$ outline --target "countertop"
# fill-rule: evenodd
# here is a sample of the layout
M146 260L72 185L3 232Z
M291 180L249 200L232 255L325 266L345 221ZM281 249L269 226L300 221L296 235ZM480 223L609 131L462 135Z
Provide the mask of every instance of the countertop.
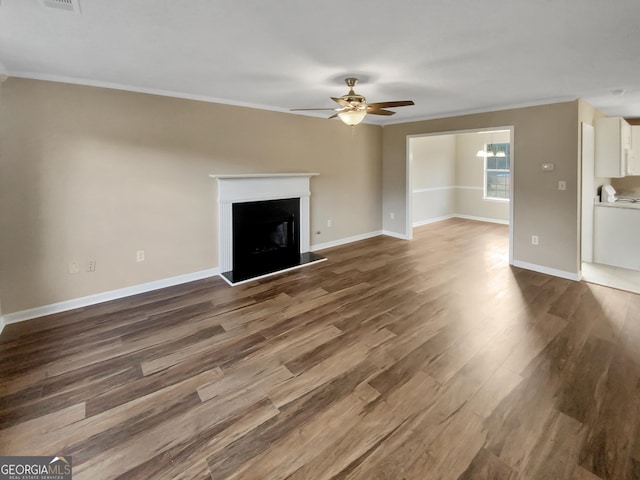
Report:
M640 203L618 202L611 203L607 202L596 202L595 205L596 207L617 208L640 210Z

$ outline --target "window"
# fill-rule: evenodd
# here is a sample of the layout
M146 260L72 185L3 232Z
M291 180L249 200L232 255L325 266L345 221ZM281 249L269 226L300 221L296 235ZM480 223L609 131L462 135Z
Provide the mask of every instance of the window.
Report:
M496 199L508 201L510 197L510 143L496 143L494 144L485 144L485 150L486 154L485 158L484 179L484 199Z

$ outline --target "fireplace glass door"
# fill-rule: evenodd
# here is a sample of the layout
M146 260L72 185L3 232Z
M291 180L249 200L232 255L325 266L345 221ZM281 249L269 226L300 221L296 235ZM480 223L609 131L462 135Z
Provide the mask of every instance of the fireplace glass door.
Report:
M233 274L249 277L268 273L298 264L300 260L300 202L298 198L265 201L236 203L232 207L233 223Z

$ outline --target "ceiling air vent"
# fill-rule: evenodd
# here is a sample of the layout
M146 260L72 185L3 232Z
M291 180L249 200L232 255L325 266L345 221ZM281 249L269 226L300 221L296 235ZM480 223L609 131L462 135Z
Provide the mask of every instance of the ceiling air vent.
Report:
M40 4L44 7L48 9L53 9L71 12L80 14L80 9L79 0L39 0Z

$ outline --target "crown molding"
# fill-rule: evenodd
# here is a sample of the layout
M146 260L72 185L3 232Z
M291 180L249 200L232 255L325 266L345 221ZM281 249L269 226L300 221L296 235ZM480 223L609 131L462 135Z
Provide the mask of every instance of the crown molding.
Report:
M158 89L115 83L98 81L82 78L27 72L7 72L0 63L0 77L4 72L5 76L36 80L55 82L110 89L191 100L270 111L315 118L326 118L324 114L311 112L293 112L284 108L273 106L232 100L204 95ZM382 127L386 126L469 115L516 109L575 101L579 97L573 96L534 100L527 102L475 109L441 112L427 115L391 120L382 119L373 121L365 119L362 123Z

